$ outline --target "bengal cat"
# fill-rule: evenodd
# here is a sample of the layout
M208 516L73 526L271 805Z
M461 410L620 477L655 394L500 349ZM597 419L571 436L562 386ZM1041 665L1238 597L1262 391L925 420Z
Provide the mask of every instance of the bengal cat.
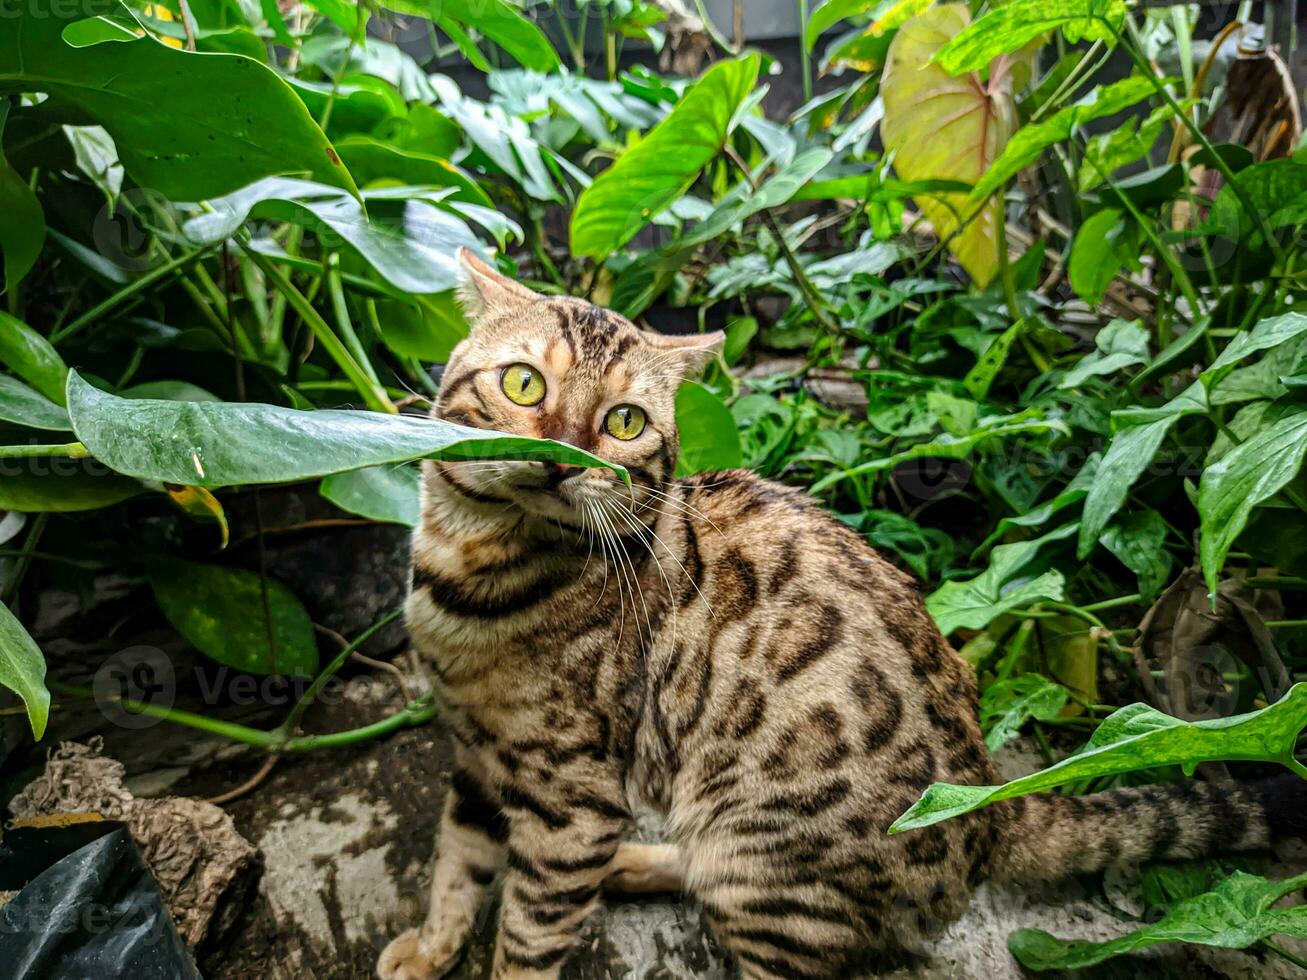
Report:
M456 423L566 441L627 468L631 491L611 471L534 462L427 463L407 614L413 641L430 668L455 744L455 766L443 813L427 920L386 947L377 973L396 980L439 978L456 964L492 878L504 871L494 977L555 978L603 885L627 891L682 889L701 902L713 930L748 978L843 976L870 955L910 943L960 914L981 880L1050 877L1158 856L1180 858L1214 848L1264 848L1273 832L1261 790L1216 791L1206 783L1107 792L1087 798L1035 795L891 838L884 830L932 782L997 783L977 725L975 678L936 629L910 579L798 491L738 470L675 479L678 439L674 415L677 386L716 357L722 335L662 337L581 300L538 296L464 251L464 303L474 327L448 360L435 414ZM670 844L627 843L637 802L663 811Z

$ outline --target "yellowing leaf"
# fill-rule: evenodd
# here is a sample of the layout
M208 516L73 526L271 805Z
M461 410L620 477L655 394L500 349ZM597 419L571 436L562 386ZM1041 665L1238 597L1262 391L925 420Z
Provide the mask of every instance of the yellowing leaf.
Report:
M200 487L165 484L165 489L172 502L188 515L197 520L219 524L221 540L221 548L225 549L229 542L229 527L223 507L210 490Z
M971 23L967 8L961 4L948 4L930 9L903 24L891 45L880 92L886 105L882 132L887 148L894 153L894 168L904 181L951 179L974 185L1001 152L1019 123L1013 97L1015 60L1005 55L993 60L986 81L974 72L953 76L932 61L937 52ZM966 204L967 194L918 195L914 200L970 276L982 287L990 281L998 267L997 225L1001 203L992 199L980 207Z

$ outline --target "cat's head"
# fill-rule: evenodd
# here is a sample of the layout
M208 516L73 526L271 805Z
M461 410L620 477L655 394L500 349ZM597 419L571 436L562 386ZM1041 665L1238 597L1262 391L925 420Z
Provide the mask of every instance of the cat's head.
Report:
M586 512L617 504L646 503L673 474L679 448L674 401L681 381L697 376L719 354L722 333L666 336L640 329L624 317L579 299L539 295L496 271L464 248L459 253L464 279L458 295L471 323L470 335L455 348L446 367L435 415L461 424L565 442L627 468L634 488L629 493L611 470L561 466L540 461L456 463L443 468L456 487L484 497L510 501L525 510L576 527L592 526Z

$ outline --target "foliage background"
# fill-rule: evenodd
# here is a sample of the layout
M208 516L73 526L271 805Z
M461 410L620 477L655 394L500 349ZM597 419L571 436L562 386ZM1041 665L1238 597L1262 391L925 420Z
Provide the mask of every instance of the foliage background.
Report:
M263 484L306 480L345 514L404 525L416 521L416 460L437 453L547 454L574 459L576 450L509 439L471 445L456 427L417 421L437 389L439 365L467 328L452 298L455 249L467 245L542 291L585 296L662 330L726 329L724 362L678 397L685 473L740 465L807 488L923 583L929 609L981 678L983 725L992 748L1029 729L1051 762L1092 733L1118 755L1047 783L1080 792L1140 779L1175 779L1198 762L1249 757L1292 767L1304 713L1287 692L1307 669L1307 402L1307 319L1300 286L1307 179L1297 92L1244 9L1217 34L1198 32L1196 7L1134 9L1118 0L1014 0L1006 5L832 0L804 12L799 108L779 119L761 111L777 60L637 0L518 6L505 0L397 0L379 5L340 2L0 0L0 241L5 283L0 330L0 683L18 696L38 738L55 694L82 696L23 628L42 589L85 591L108 569L130 576L180 633L215 662L257 674L330 677L298 590L226 560L229 504ZM232 729L233 736L281 753L347 743L432 717L421 698L376 726L326 737L298 733L302 704L273 729ZM1260 751L1239 750L1226 728L1172 728L1248 711ZM460 56L485 88L430 71L412 53ZM1046 964L1072 952L1014 938L1014 949ZM1152 703L1154 715L1100 721L1132 700ZM903 824L948 816L928 795ZM659 57L698 77L658 71Z

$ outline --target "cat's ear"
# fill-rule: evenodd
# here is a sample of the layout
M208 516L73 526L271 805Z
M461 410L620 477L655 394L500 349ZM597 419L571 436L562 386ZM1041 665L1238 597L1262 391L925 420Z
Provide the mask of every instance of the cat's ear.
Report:
M645 332L651 345L657 349L677 353L681 362L683 375L687 377L696 377L704 371L706 367L721 355L726 335L721 330L700 334L670 335Z
M536 293L500 273L466 247L460 247L456 255L461 269L462 277L457 290L457 297L471 323L475 324L487 316L509 311L523 304L533 302L540 298Z

